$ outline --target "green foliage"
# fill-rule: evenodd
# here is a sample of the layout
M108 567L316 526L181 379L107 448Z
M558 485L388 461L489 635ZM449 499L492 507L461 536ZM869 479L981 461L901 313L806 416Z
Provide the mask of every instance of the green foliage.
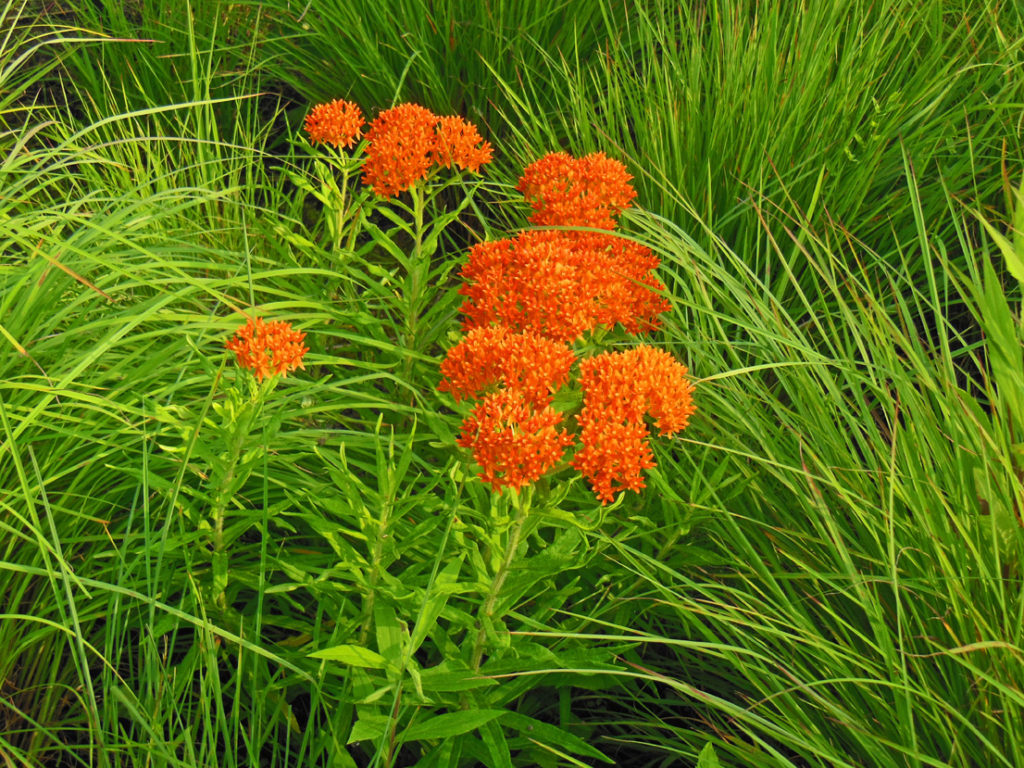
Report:
M650 650L636 666L647 687L622 701L632 712L659 712L653 725L632 717L619 727L692 755L715 733L715 752L738 765L1012 765L1021 751L1024 734L1004 713L1020 711L1020 562L1024 552L1016 406L1022 340L1017 289L1007 294L985 251L988 247L970 212L950 200L945 225L961 235L956 243L944 243L922 227L914 241L883 255L861 251L862 269L852 273L807 229L804 251L817 276L802 308L788 311L772 293L759 289L749 266L727 248L707 254L666 222L655 218L644 224L690 290L676 293L697 375L705 374L700 403L717 428L706 440L734 480L731 492L707 489L717 514L705 526L707 558L695 572L686 553L674 564L648 540L607 542L644 581L635 598L649 604ZM908 250L920 242L933 255L932 267L921 277ZM689 449L678 456L680 477L707 474ZM692 725L671 724L671 712L696 711ZM946 255L956 248L969 268L965 273ZM722 358L728 373L704 368ZM871 278L881 268L889 273L884 284ZM625 616L610 614L609 621L626 626Z
M572 57L592 57L605 50L604 23L624 17L625 5L617 3L528 0L493 0L483 3L464 0L399 0L378 4L355 4L340 0L325 0L305 7L278 0L258 4L269 15L265 23L276 32L266 40L266 69L274 80L284 82L312 103L343 97L369 108L385 108L402 101L413 101L442 114L458 114L488 129L488 134L497 139L501 121L499 115L511 101L489 70L497 68L507 83L537 73L548 56L557 53ZM305 114L305 103L296 104L298 114ZM554 100L548 104L555 109L563 108Z
M1003 170L1017 168L1024 152L1018 120L1022 91L1021 10L1012 4L845 0L808 10L801 4L717 0L708 3L628 2L628 22L608 21L601 31L607 42L603 56L545 54L540 62L510 78L497 64L490 70L504 85L503 117L515 141L502 142L506 152L515 152L513 169L528 161L538 147L582 153L599 149L629 159L646 207L680 224L707 249L716 239L729 244L776 295L812 287L798 239L786 252L786 268L773 259L767 239L790 244L790 234L811 226L837 254L848 235L871 250L885 251L894 236L901 241L913 236L917 224L902 185L904 155L918 168L922 213L932 229L942 220L947 190L959 198L991 206L1001 193ZM947 240L956 236L948 229L937 233ZM787 277L787 269L799 277L795 284Z
M1024 417L1021 304L1021 11L1011 3L844 3L808 8L724 0L690 6L597 0L573 3L574 27L557 4L392 1L373 4L51 3L49 20L8 1L0 11L0 185L0 644L0 755L17 765L428 766L696 765L701 766L1015 765L1024 752L1022 534ZM642 192L625 228L659 252L673 308L658 339L696 376L698 416L679 442L659 445L648 489L600 510L579 483L496 497L474 478L449 400L435 393L438 360L457 326L454 278L466 245L523 218L510 190L524 163L558 147L628 158ZM367 111L406 99L477 121L500 159L481 184L453 174L388 202L367 193L346 156L307 146L297 128L310 103L338 96L357 99ZM223 349L226 338L253 311L307 332L306 369L258 389Z

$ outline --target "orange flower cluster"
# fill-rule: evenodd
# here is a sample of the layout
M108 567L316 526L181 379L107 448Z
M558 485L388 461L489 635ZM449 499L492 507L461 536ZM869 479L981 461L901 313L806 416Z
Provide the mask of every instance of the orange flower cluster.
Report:
M515 390L521 393L527 403L540 407L550 404L553 392L566 384L575 356L568 347L528 331L517 333L504 327L494 326L478 328L469 332L461 342L450 350L441 365L442 381L437 389L451 392L456 401L466 398L477 398L499 386L506 390Z
M360 136L362 127L365 121L359 106L346 100L335 100L328 103L315 106L305 120L305 129L308 133L312 143L323 142L332 144L336 147L351 147Z
M503 487L517 488L537 480L559 460L572 439L564 430L557 429L562 420L562 415L550 407L553 392L565 384L575 356L567 346L528 331L518 333L502 326L475 329L450 351L441 366L443 378L438 390L451 392L457 401L467 397L480 400L464 423L457 444L471 449L475 459L483 469L482 478L496 489Z
M534 162L526 168L517 188L532 205L534 212L529 221L542 226L559 226L590 227L610 230L615 228L615 218L621 210L629 206L637 194L630 183L631 177L621 163L598 152L576 159L565 153L551 153Z
M260 317L249 320L226 344L226 348L236 354L236 359L239 366L251 369L259 382L269 375L283 375L298 368L305 368L301 360L309 348L302 345L306 334L293 330L290 324L285 322L275 322L265 323Z
M395 195L407 189L418 179L425 178L431 165L431 153L434 148L434 127L438 118L426 108L413 104L402 104L393 108L382 111L371 124L367 134L369 144L364 169L364 183L372 187L377 194L385 197Z
M475 126L459 116L439 117L435 130L435 144L432 154L434 162L440 166L450 167L454 164L463 169L476 173L482 165L491 161L492 149L489 143L483 140Z
M602 503L613 500L615 492L626 489L637 491L645 487L641 471L655 466L644 420L646 413L652 416L661 435L673 434L685 428L695 410L692 398L694 387L686 378L688 370L665 351L648 346L640 346L624 352L601 354L582 361L580 367L580 383L585 395L583 409L578 418L581 429L580 440L583 447L575 454L571 464L588 479Z
M491 159L492 151L490 144L481 138L476 127L459 117L438 117L425 108L414 104L402 104L393 108L382 111L371 124L367 133L368 145L363 180L380 196L392 196L408 189L415 181L426 177L432 165L448 167L454 165L475 172Z
M496 324L519 330L528 329L553 340L571 342L599 326L612 327L619 322L630 333L652 330L658 326L658 316L669 308L668 302L658 294L665 286L652 275L659 261L646 246L611 235L541 230L522 232L516 238L480 243L474 246L461 273L464 282L459 292L466 298L460 309L464 316L464 331Z
M474 173L491 160L493 147L481 137L475 125L457 116L440 117L423 107L409 102L380 112L367 131L366 159L363 168L363 181L382 197L390 197L408 189L418 180L426 177L433 166L448 167L456 166ZM350 147L359 139L365 120L358 106L345 100L335 100L314 107L306 118L305 127L313 143L326 142L338 147Z
M568 345L598 327L620 324L629 334L653 330L669 304L660 294L665 286L653 275L660 262L649 248L609 232L532 229L507 239L475 244L461 273L465 339L451 350L441 365L443 379L438 388L456 397L481 399L463 425L458 444L471 449L482 470L481 477L496 489L521 486L535 481L559 462L574 438L559 428L562 416L552 408L553 393L567 383L574 356ZM644 416L650 413L662 435L683 430L694 410L686 369L665 352L642 345L627 352L597 355L581 362L579 379L585 400L578 420L580 447L570 463L586 477L603 505L621 490L644 488L643 471L655 466ZM578 159L556 152L528 166L518 186L534 207L530 221L540 225L615 230L617 216L636 196L623 165L598 153Z
M518 330L527 329L551 339L564 342L573 341L594 326L601 281L593 252L574 249L570 238L558 231L527 231L511 239L479 243L471 249L468 261L460 274L464 282L459 292L466 297L461 309L464 316L464 330L499 325Z
M660 293L665 287L653 274L660 262L648 247L615 235L585 231L544 230L519 233L518 237L475 245L462 272L464 330L496 324L515 329L529 329L554 340L571 342L599 326L621 325L632 334L657 329L659 315L670 307ZM535 213L529 220L542 225L587 227L614 230L616 216L636 195L623 165L598 152L577 160L564 153L549 154L527 167L517 187L532 201Z
M528 400L521 390L512 388L499 390L487 395L476 405L468 418L464 422L457 444L472 450L474 458L482 468L481 478L496 490L503 487L518 488L536 481L561 459L566 447L572 444L573 438L564 431L556 428L562 422L562 415L549 406L539 408Z

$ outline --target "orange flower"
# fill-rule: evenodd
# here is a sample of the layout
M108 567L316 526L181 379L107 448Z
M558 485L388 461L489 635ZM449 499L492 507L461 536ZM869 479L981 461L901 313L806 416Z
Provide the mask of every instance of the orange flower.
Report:
M571 233L575 240L577 249L595 251L603 256L599 261L605 271L605 278L601 283L599 295L600 310L597 315L597 322L610 328L619 322L627 332L634 334L651 331L660 326L659 315L669 310L672 306L660 293L665 290L665 285L653 275L661 261L648 247L623 237L595 233L579 232Z
M461 342L450 350L440 367L444 378L437 388L441 391L450 391L457 401L466 397L475 398L496 385L522 393L528 403L537 407L543 407L550 404L553 392L565 384L575 356L567 346L529 332L516 333L504 327L492 326L471 330Z
M403 104L381 112L370 125L367 135L368 145L363 180L380 196L389 197L406 190L418 179L425 178L431 165L435 144L434 128L439 119L426 108L413 104Z
M474 173L478 171L480 166L490 162L493 150L490 144L482 139L474 125L460 117L452 116L440 118L435 128L435 145L432 155L433 161L440 166L450 167L453 163L463 169L467 169Z
M285 322L277 322L265 323L260 317L249 320L226 344L227 350L235 352L238 365L252 370L258 381L269 375L283 375L298 368L304 368L302 357L309 348L302 345L306 333L293 330L290 324Z
M336 147L351 147L360 136L364 118L358 105L344 100L336 100L315 106L305 120L305 129L308 133L312 143L324 142L332 144Z
M495 491L503 487L518 488L536 481L561 459L566 447L574 441L565 431L556 428L562 421L562 415L548 406L539 409L527 401L523 393L515 390L500 390L485 396L463 423L462 432L457 442L460 446L472 449L474 459L482 468L481 479L490 484Z
M477 244L471 249L468 262L460 272L465 284L459 289L465 300L461 307L465 317L464 330L496 324L516 330L529 330L556 341L571 342L599 325L611 327L620 322L631 334L657 327L657 315L669 308L668 303L654 292L664 287L651 273L660 262L646 247L618 237L549 230L522 232L516 238Z
M582 448L577 451L572 461L572 466L588 479L595 494L603 505L614 500L615 494L624 490L641 491L646 485L641 472L656 466L648 439L647 429L643 423L619 422L604 420L591 421L581 414L579 418L582 429L581 436Z
M581 448L571 462L590 482L602 504L612 501L615 493L627 489L637 491L645 486L641 471L655 466L643 417L649 413L655 420L656 427L662 435L672 434L685 428L695 410L692 398L694 387L686 378L688 370L663 350L647 346L641 346L624 352L601 354L585 360L580 365L580 381L584 394L583 409L579 416Z
M483 243L473 247L461 275L465 282L459 292L467 298L460 309L466 315L465 330L493 324L503 325L515 330L530 330L550 339L566 342L575 340L595 326L594 307L600 274L595 264L587 264L586 255L573 251L571 239L564 233L548 231L521 232L515 239Z
M621 210L629 206L636 194L630 183L631 178L623 164L600 153L592 153L577 160L562 152L548 154L526 167L517 187L531 204L534 212L529 221L542 226L570 226L615 229L615 218Z

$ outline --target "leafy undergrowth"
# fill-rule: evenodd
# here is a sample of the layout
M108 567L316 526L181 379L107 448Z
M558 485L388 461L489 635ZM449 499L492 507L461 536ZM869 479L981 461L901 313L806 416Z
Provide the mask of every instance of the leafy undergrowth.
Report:
M493 27L478 8L393 1L352 16L351 3L295 4L102 4L50 8L44 21L26 3L0 6L0 183L0 644L0 753L9 765L299 766L477 765L1016 766L1024 752L1022 553L1024 374L1021 352L1021 14L1012 4L851 3L798 14L721 1L690 11L641 3L579 2L575 31L529 4L491 3ZM492 464L491 481L526 480L518 493L481 482L489 455L464 424L492 388L510 389L509 368L465 398L439 389L443 361L466 337L462 268L482 257L475 244L519 237L509 254L537 245L520 179L529 163L564 148L580 159L597 150L626 163L639 195L616 221L622 249L647 248L660 266L630 281L590 280L596 296L658 295L657 327L584 331L571 353L584 360L639 346L656 347L687 368L696 408L685 431L652 439L644 487L602 504L568 452L534 478ZM362 148L309 143L302 123L314 103L353 98L371 116L408 99L473 121L495 156L473 170L434 167L428 180L383 197L362 183ZM224 345L255 317L289 324L287 370L257 379ZM576 363L550 404L575 442L588 379ZM558 229L562 269L588 276L576 238L596 232Z

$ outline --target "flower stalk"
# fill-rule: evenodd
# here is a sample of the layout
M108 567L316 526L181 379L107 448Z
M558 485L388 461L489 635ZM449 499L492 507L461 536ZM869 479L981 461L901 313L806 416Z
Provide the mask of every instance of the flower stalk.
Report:
M408 275L406 296L407 302L406 314L405 345L406 352L403 367L403 379L408 381L418 347L417 339L421 298L429 269L429 259L423 255L424 213L426 203L424 190L414 183L409 190L413 205L413 235L412 256Z
M365 645L369 637L369 633L373 622L377 588L380 578L384 547L391 516L391 503L387 502L383 505L374 540L373 548L371 554L370 572L367 581L367 593L363 611L363 621L359 636L359 645Z
M479 671L486 641L487 629L492 623L497 602L519 547L522 531L529 512L530 503L528 491L522 494L514 491L511 495L511 500L515 509L515 513L502 561L492 581L480 613L480 626L475 640L471 657L471 666L474 671Z
M212 507L210 512L214 601L219 608L225 609L228 574L225 528L228 506L236 490L247 478L252 466L251 458L243 459L250 434L262 410L266 397L275 387L279 377L304 366L303 357L308 350L304 345L305 333L294 330L289 323L278 321L268 323L258 317L251 317L225 344L226 349L234 354L239 367L251 371L253 378L247 378L248 398L236 387L231 387L224 402L214 403L214 409L222 416L223 424L218 431L227 450L212 460L211 484L214 488Z

